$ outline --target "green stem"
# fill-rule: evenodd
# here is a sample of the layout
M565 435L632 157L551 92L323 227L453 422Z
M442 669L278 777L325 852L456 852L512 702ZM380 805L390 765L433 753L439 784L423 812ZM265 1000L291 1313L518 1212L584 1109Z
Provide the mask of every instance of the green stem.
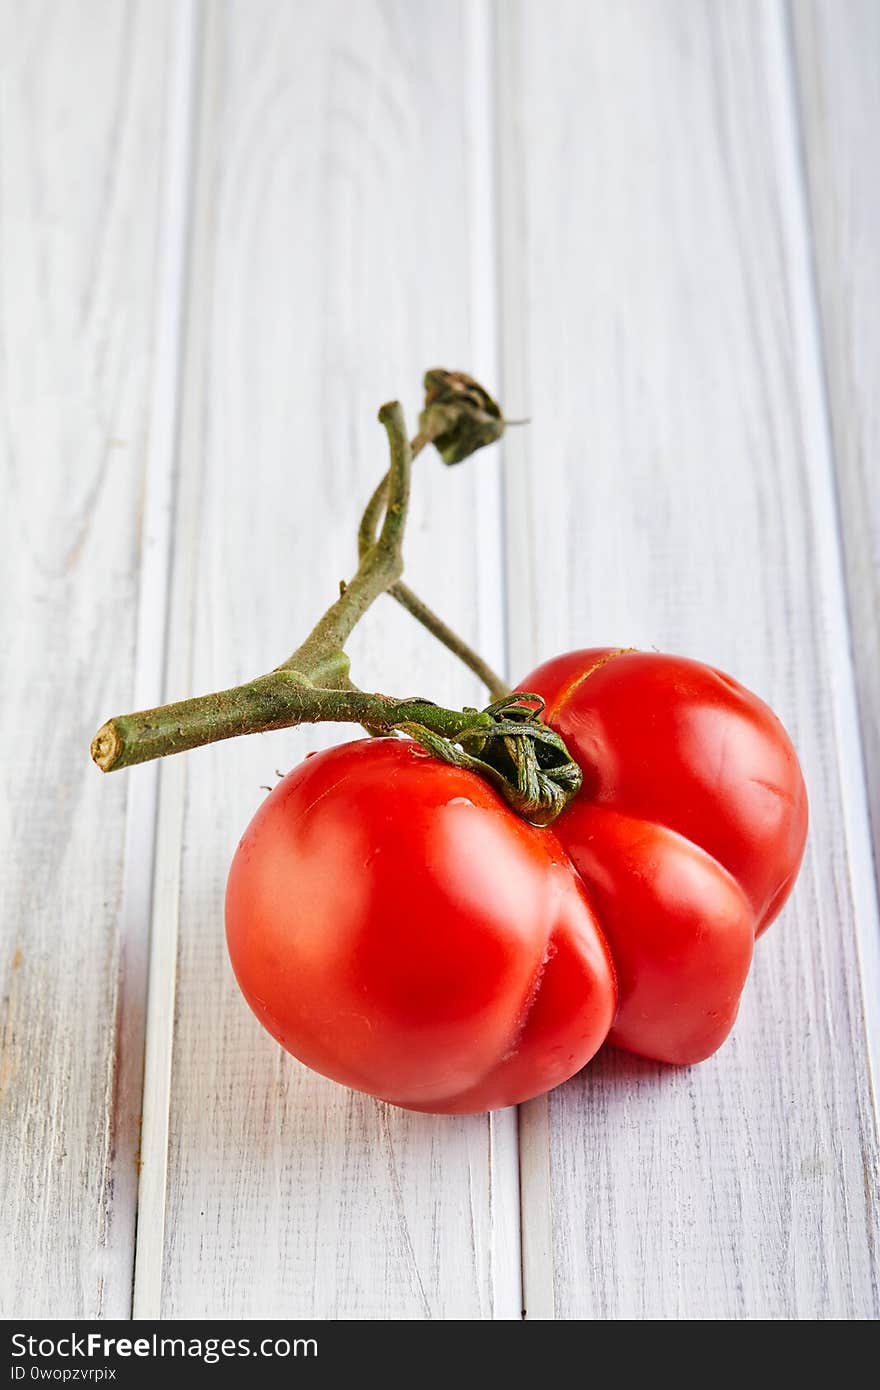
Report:
M449 711L422 700L401 700L360 691L349 678L349 662L343 648L354 627L375 599L392 586L403 570L402 544L409 502L412 452L401 405L394 401L380 408L379 419L388 434L391 467L374 497L381 495L372 520L369 544L363 547L358 570L300 647L275 671L235 688L112 719L100 728L91 745L92 758L103 771L116 770L243 734L324 721L362 723L373 733L385 733L402 724L418 725L443 737L454 738L464 727L479 727L483 720L473 712ZM379 508L385 508L379 537L373 540ZM414 443L420 449L430 436L416 436Z
M403 570L402 543L409 502L412 453L407 436L402 408L396 401L382 406L378 417L388 433L391 461L387 477L388 501L379 538L362 554L358 571L300 646L279 669L295 670L320 684L337 679L341 671L347 676L347 661L343 668L343 648L357 623L375 599L399 578Z
M391 476L390 467L373 492L362 517L358 533L358 542L359 556L362 558L376 542L376 532L386 504ZM409 444L410 464L433 439L433 433L429 430L420 430Z
M401 406L394 401L382 406L378 414L389 438L388 504L379 537L362 557L357 572L297 650L277 670L237 688L115 718L102 725L91 745L92 758L103 771L110 771L241 734L324 720L365 722L372 733L390 726L379 716L385 697L363 695L349 678L349 659L342 648L369 605L397 579L402 571L402 544L409 499L412 456Z
M488 663L434 612L409 586L398 580L388 588L388 593L422 625L468 667L488 689L493 700L499 700L510 693L510 688ZM359 553L363 558L374 543L375 533L386 499L390 474L386 474L374 491L363 514L358 533ZM410 443L411 457L415 458L432 438L430 431L421 431Z
M488 689L492 700L496 701L510 694L511 689L495 671L405 584L399 580L388 590L389 594L468 667Z
M111 719L96 734L90 751L103 772L123 768L238 735L318 722L359 722L371 732L405 731L448 761L480 771L499 787L519 813L545 825L580 783L580 775L560 740L540 722L540 698L518 695L484 711L443 709L422 698L402 699L360 691L351 680L344 646L357 622L380 594L390 590L477 673L496 694L508 691L499 677L399 581L403 566L402 545L409 501L412 456L433 440L447 463L456 462L499 437L504 425L499 408L469 376L435 369L426 374L426 405L419 434L409 444L402 409L395 401L378 411L390 443L389 473L374 493L361 524L359 566L354 576L296 651L277 669L239 687Z
M477 716L474 711L452 711L418 698L402 699L355 690L331 690L314 686L297 672L282 668L235 688L115 718L103 726L92 742L92 758L103 771L116 770L240 735L289 727L303 723L348 722L365 724L379 732L387 733L404 724L414 724L447 738L455 739L464 729L493 724L490 716Z

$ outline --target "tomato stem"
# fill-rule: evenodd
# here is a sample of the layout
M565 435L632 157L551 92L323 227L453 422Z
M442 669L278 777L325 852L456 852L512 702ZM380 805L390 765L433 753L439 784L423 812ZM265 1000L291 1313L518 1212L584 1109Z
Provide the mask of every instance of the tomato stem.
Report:
M378 596L389 589L403 572L402 544L409 504L412 455L402 409L397 401L381 406L378 417L388 435L391 459L388 475L388 499L382 527L377 540L361 558L356 574L306 638L280 669L293 669L320 683L326 659L340 653L357 623Z
M462 639L426 604L403 582L397 581L388 592L406 610L469 668L487 688L493 700L497 700L510 693L510 687L493 669L489 664Z
M466 728L475 727L476 710L452 711L416 697L404 700L356 689L330 689L318 686L294 670L284 667L235 688L112 719L100 730L92 744L92 756L102 771L116 770L233 737L309 723L344 722L363 723L380 733L389 733L403 724L416 724L446 738L454 738Z
M544 702L537 696L519 692L484 709L447 710L419 697L400 699L353 689L328 689L315 685L296 671L283 668L236 688L121 717L108 722L94 738L91 756L104 771L127 767L247 733L263 732L305 723L360 722L379 734L405 732L435 758L475 772L494 785L518 814L537 825L551 824L579 788L583 777L558 734L539 721Z
M580 773L558 736L540 722L537 697L512 695L502 680L410 590L400 584L413 457L432 441L446 463L455 464L500 436L505 424L498 406L470 376L437 370L426 373L426 405L417 434L410 444L400 403L383 404L378 416L388 435L390 458L388 473L367 504L359 532L359 564L356 572L301 645L274 671L231 689L113 718L97 732L90 751L103 772L120 769L239 735L317 722L356 722L379 734L402 730L448 761L477 770L500 789L517 812L538 824L549 824L580 784ZM423 698L403 699L361 691L351 679L345 645L355 626L377 596L389 591L487 684L496 701L487 711L444 709Z
M509 694L510 688L500 675L427 605L409 586L398 580L387 591L395 600L467 666L488 689L493 700L497 700ZM374 491L364 512L358 532L359 553L362 559L375 542L376 529L386 500L389 478L387 473ZM431 432L422 430L411 441L410 447L413 460L431 440Z

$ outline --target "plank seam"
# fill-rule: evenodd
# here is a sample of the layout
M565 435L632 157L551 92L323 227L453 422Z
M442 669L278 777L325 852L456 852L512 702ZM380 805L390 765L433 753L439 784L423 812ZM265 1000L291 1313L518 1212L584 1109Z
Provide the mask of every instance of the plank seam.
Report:
M473 0L464 10L470 60L467 91L469 136L470 297L475 374L493 390L499 389L501 367L500 340L500 282L498 256L498 140L496 100L496 51L492 0ZM520 1319L522 1304L522 1257L517 1109L513 1108L489 1113L488 1122L491 1206L490 1260L493 1319ZM508 669L503 448L478 462L475 474L476 507L482 522L478 531L477 582L480 647L492 664L505 673Z
M492 1L491 21L493 70L491 87L494 176L495 234L499 369L504 407L518 414L529 408L523 352L525 309L512 264L519 248L513 246L524 212L518 196L518 183L506 166L516 155L518 133L515 102L510 98L517 85L512 70L518 60L513 33L520 12ZM517 1171L520 1264L520 1317L554 1318L548 1097L539 1097L517 1109ZM532 600L526 473L529 454L527 438L520 435L512 445L507 435L502 445L504 465L500 481L503 515L506 670L512 659L521 659L523 639L515 640L510 590L516 573L519 620L530 633ZM527 562L513 568L514 555Z
M192 226L192 172L195 161L195 120L198 73L197 37L200 31L200 0L180 0L170 35L171 75L166 95L165 180L162 199L162 237L158 256L160 281L155 314L156 382L152 400L144 532L147 539L142 571L142 602L137 649L136 708L151 707L167 695L173 550L177 519L178 448L184 363L186 286ZM161 1185L164 1190L164 1154L159 1151L167 1145L167 1116L156 1116L150 1099L157 1097L155 1037L162 1024L156 997L156 879L166 770L156 764L135 770L129 802L129 819L133 840L142 842L138 861L137 909L141 919L149 924L145 942L145 1016L140 1085L142 1108L131 1288L131 1317L137 1317L144 1276L142 1213L150 1211L150 1240L154 1239L156 1220L156 1167L161 1166Z

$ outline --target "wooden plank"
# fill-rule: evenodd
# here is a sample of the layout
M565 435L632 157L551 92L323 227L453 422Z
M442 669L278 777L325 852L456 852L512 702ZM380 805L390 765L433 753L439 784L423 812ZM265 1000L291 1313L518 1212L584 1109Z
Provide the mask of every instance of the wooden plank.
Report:
M401 392L414 422L422 368L435 363L492 366L492 301L469 290L485 270L488 209L473 193L487 164L478 51L486 52L485 11L474 20L459 2L438 7L253 4L206 7L196 210L168 695L226 685L279 661L304 632L352 567L356 513L385 464L376 407ZM139 1230L164 1232L164 1266L139 1242L137 1316L477 1317L519 1315L514 1128L513 1118L438 1118L398 1112L313 1076L281 1051L253 1020L232 979L224 950L222 912L225 874L238 837L275 773L341 733L294 733L207 749L163 770L154 929L163 954L167 1029L173 1028L167 1161L167 1208L143 1185ZM492 573L499 546L497 464L447 471L427 458L420 465L408 552L413 583L463 631L498 650L502 641L501 607ZM353 646L355 674L370 686L424 691L463 704L482 694L390 601L371 615ZM161 1094L148 1095L153 1127L160 1124Z
M506 446L512 667L521 672L555 651L587 644L655 645L715 662L750 684L782 714L801 753L812 802L812 830L804 871L791 905L760 947L734 1036L717 1057L694 1070L672 1070L610 1052L573 1081L522 1114L525 1302L532 1316L623 1318L863 1318L877 1314L877 1129L871 1099L866 1025L880 998L870 959L858 949L877 929L848 642L787 30L781 8L768 3L561 3L551 8L522 2L498 6L505 401L534 422Z
M4 499L0 520L5 567L0 606L4 668L0 717L5 755L0 801L5 851L0 869L2 1040L0 1067L0 1182L4 1195L0 1240L0 1311L4 1317L124 1317L130 1312L135 1212L150 824L142 818L148 779L100 779L87 759L88 740L103 717L150 690L150 669L162 643L151 636L164 582L162 494L170 462L151 437L162 378L156 313L173 226L161 230L165 101L170 29L168 6L82 0L62 7L0 5L0 460Z
M177 460L186 342L185 312L188 301L186 279L191 263L192 188L198 93L198 46L201 36L199 0L179 0L175 12L172 79L169 91L165 222L171 242L164 263L158 349L164 368L161 392L157 390L150 438L160 464L154 473L163 482L148 492L147 531L150 535L151 501L156 522L153 565L164 563L164 581L155 583L153 603L141 605L144 617L138 645L152 688L138 689L134 708L150 708L162 702L166 685L167 624L172 587L171 564L178 484L176 467L161 468L161 461L173 465ZM150 929L143 971L147 984L143 1026L137 1240L133 1256L132 1315L137 1316L144 1283L152 1269L161 1269L162 1228L143 1216L163 1207L166 1176L168 1075L170 1071L170 1039L166 1021L173 1011L173 971L166 967L175 950L177 922L175 911L181 827L179 785L183 770L180 765L151 764L137 770L143 793L129 805L131 831L144 837L149 852L138 860L137 898ZM177 564L174 598L182 604L181 585L189 583L189 569ZM145 554L142 584L149 584L150 549Z
M880 491L877 480L880 451L880 359L877 348L877 324L880 317L880 194L876 172L880 132L880 7L868 0L847 0L846 4L802 0L791 9L810 207L815 271L825 349L824 358L851 629L851 643L861 718L861 732L873 836L875 872L880 862ZM866 938L862 947L875 971L880 938ZM880 1058L880 1031L874 1035L873 1055ZM880 1030L880 1010L868 1020Z

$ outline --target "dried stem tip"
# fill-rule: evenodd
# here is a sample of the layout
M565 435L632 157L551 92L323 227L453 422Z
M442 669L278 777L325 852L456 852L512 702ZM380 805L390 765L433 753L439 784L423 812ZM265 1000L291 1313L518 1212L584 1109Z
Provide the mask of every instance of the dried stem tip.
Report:
M94 737L91 744L91 755L93 760L102 771L107 772L112 768L121 751L121 742L112 720L103 725Z

